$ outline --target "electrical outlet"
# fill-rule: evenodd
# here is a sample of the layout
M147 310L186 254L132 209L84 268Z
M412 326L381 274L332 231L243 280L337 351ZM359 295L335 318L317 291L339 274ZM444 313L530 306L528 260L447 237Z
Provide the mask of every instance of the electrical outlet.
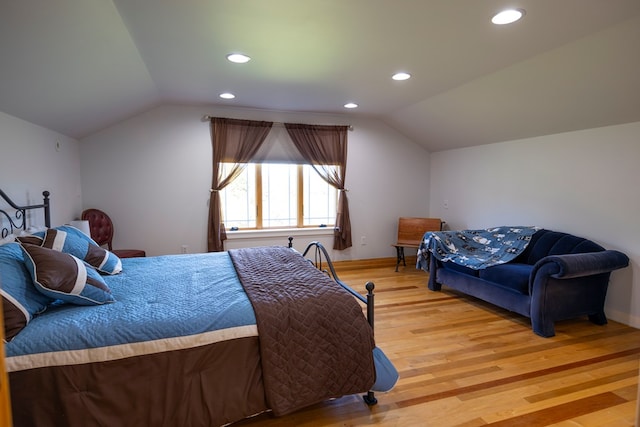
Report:
M366 236L361 236L361 245L365 245L367 244L366 240Z
M444 209L448 209L449 207L449 203L448 199L445 199L443 202L443 207Z
M182 245L181 248L181 253L183 254L187 254L188 252L188 245Z

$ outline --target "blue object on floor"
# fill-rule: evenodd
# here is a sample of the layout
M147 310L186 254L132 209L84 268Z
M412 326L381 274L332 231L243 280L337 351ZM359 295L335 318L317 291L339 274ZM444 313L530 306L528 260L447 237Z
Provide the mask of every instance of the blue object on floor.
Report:
M377 392L388 392L394 387L399 377L398 372L392 363L380 348L376 347L373 350L374 361L376 372L376 380L371 390Z

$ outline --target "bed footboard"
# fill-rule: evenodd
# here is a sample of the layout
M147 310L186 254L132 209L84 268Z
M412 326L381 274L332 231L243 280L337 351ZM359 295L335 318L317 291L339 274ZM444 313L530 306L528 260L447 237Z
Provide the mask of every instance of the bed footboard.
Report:
M366 306L366 314L367 320L373 331L374 329L374 290L375 286L373 282L369 281L365 285L367 292L366 297L357 292L341 280L338 276L332 262L326 249L320 242L314 241L308 244L302 255L319 270L324 272L333 280ZM362 397L367 405L374 405L378 402L373 391L370 391ZM292 248L292 238L289 236L289 247Z

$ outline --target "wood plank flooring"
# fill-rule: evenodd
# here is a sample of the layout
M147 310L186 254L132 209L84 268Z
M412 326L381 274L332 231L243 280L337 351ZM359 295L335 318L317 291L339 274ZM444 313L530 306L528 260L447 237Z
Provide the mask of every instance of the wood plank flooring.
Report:
M442 292L430 292L426 286L428 274L413 268L412 260L395 272L395 259L335 263L340 279L364 294L364 283L370 280L376 284L375 340L394 363L400 374L400 379L393 391L377 394L378 404L368 408L359 396L349 396L319 404L287 416L276 418L267 413L235 424L245 426L435 426L439 427L522 426L594 427L635 426L640 353L640 330L611 321L605 326L594 325L584 318L556 323L556 337L543 339L532 332L528 319L445 288Z

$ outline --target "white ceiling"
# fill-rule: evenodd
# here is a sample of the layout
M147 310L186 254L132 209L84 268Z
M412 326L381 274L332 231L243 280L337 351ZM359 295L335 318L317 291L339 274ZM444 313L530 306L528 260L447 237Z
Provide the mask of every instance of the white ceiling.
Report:
M53 0L2 0L0 11L0 111L78 139L139 112L164 103L215 104L264 109L328 113L378 118L433 151L636 121L640 121L640 0ZM490 24L491 14L507 6L523 7L527 13L520 22L504 26ZM225 60L226 53L242 51L254 59L242 66ZM403 82L391 81L391 75L398 70L410 72L413 78ZM232 101L222 101L217 95L228 90L238 96ZM346 110L341 106L351 100L361 105L357 110Z

